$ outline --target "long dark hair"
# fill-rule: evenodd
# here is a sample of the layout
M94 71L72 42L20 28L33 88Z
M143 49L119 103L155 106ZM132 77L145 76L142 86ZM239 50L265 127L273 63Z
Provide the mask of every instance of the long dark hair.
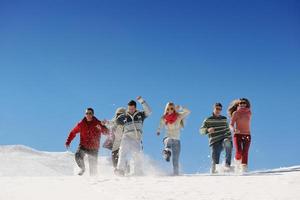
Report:
M233 114L237 109L240 103L241 101L242 103L242 101L246 103L246 108L249 108L250 110L251 106L250 101L246 98L239 98L241 99L236 99L231 102L228 109L228 114L231 118Z

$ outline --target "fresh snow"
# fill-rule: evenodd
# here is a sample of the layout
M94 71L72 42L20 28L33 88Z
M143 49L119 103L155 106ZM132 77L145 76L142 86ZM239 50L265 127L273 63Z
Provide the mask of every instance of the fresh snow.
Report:
M70 199L74 200L91 199L107 199L111 200L118 199L123 200L148 199L171 200L175 199L202 200L236 200L260 199L267 200L300 200L300 166L296 166L276 169L250 172L244 175L230 174L224 174L212 176L208 174L188 174L176 177L169 176L162 170L149 158L145 158L145 176L137 177L132 176L126 177L118 177L113 174L111 164L109 158L103 157L99 157L99 176L90 178L87 174L81 177L74 174L78 171L74 159L74 154L70 152L47 152L37 151L28 147L20 145L13 145L11 146L0 146L0 200L39 200Z

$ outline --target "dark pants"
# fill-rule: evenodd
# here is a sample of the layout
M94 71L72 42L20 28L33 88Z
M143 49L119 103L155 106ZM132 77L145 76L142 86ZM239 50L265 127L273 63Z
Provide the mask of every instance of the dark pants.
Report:
M97 175L97 171L98 153L98 149L95 150L87 149L81 146L80 145L76 153L75 154L75 159L77 164L81 169L85 171L85 166L84 159L85 155L88 155L89 167L90 171L90 175Z
M113 167L116 168L117 168L117 166L119 158L119 148L118 150L112 151L112 159Z
M236 160L241 160L241 163L244 164L248 164L248 152L250 147L251 139L251 135L235 134L234 137L234 143L236 151L236 155L235 156Z
M221 140L215 143L211 146L211 150L212 164L219 164L220 159L220 155L223 150L224 148L226 153L225 157L225 161L226 165L230 166L231 165L232 147L232 142L231 140L226 138L226 139Z

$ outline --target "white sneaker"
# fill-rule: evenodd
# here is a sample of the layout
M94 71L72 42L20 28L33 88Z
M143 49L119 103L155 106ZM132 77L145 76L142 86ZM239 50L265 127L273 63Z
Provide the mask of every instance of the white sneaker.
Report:
M78 173L79 176L82 176L84 174L85 170L84 169L80 169L80 171Z
M224 172L230 172L231 170L231 169L230 165L225 164L223 168Z
M241 170L241 160L238 160L234 159L235 168L235 172L240 172Z
M167 148L163 150L163 157L168 163L170 160L171 154L171 150L168 148Z
M211 167L210 172L210 174L216 174L217 173L216 166L214 163Z
M248 167L247 164L242 164L241 167L241 172L244 173L248 171Z

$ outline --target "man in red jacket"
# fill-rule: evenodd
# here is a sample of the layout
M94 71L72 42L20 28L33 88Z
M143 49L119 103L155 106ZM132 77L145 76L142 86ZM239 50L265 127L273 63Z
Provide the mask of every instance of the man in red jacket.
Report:
M80 143L77 151L75 154L75 159L77 164L81 169L78 175L83 175L85 168L84 157L87 153L88 157L90 171L90 175L97 175L97 160L101 134L108 134L108 129L103 125L101 121L97 119L94 115L94 111L92 108L88 108L85 114L85 118L80 121L73 129L70 133L65 144L67 150L70 146L71 141L75 138L77 133L80 133Z

